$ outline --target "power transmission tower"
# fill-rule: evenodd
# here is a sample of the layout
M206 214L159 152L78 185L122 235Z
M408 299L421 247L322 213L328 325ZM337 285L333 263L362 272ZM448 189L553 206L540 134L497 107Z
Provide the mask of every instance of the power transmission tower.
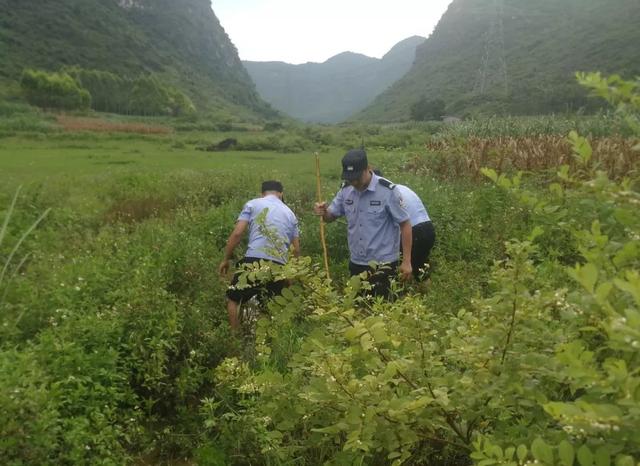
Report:
M509 94L509 79L505 54L504 35L504 0L493 0L493 5L490 25L484 35L484 52L481 64L474 86L474 93L482 95L491 87L495 86L503 89L505 96Z

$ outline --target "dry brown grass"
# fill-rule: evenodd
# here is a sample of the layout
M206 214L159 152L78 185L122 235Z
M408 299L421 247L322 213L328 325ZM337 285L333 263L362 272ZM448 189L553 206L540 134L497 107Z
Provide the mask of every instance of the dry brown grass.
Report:
M159 125L151 125L140 123L117 123L95 118L90 118L72 117L64 115L59 115L56 119L58 125L62 127L64 131L75 132L85 131L92 132L118 132L148 134L167 134L172 132L172 128Z
M511 171L521 171L536 172L553 170L562 165L574 166L576 161L573 155L571 146L566 137L547 135L533 137L512 137L486 138L471 137L463 140L439 140L426 143L426 149L432 155L426 156L417 155L408 161L405 168L415 173L426 172L439 178L470 177L478 179L483 178L480 171L484 166L500 172ZM611 178L618 179L633 173L638 174L640 154L632 149L638 141L620 137L610 137L590 140L593 150L593 160L598 169L606 171Z

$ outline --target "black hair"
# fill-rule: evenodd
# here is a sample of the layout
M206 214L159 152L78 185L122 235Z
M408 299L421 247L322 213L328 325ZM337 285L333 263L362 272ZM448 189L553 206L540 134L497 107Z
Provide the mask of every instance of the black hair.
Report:
M273 191L281 193L283 192L283 185L279 181L273 180L267 180L269 181L264 181L261 188L263 193L269 191Z

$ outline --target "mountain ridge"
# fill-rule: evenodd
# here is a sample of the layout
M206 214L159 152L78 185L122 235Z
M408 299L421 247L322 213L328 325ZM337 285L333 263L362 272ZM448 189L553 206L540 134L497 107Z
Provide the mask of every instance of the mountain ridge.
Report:
M185 91L200 108L217 110L223 108L229 113L268 115L274 112L258 95L254 85L240 60L236 49L221 25L208 0L184 0L177 2L166 0L62 0L53 3L45 0L22 1L18 0L0 0L0 9L4 12L0 20L0 45L7 52L0 55L0 79L17 81L24 68L34 68L55 71L64 66L79 66L129 76L153 74Z
M574 77L575 71L601 71L607 73L620 73L631 78L640 73L640 27L640 4L635 0L541 0L534 2L523 0L454 0L429 38L416 50L416 62L408 73L375 99L371 105L355 116L353 120L370 121L400 121L409 119L410 106L423 96L429 99L444 99L448 113L457 115L534 114L574 111L595 105L577 84Z
M396 44L381 58L369 57L363 54L349 51L339 53L321 63L311 62L300 64L292 64L276 61L265 62L243 61L261 96L275 108L293 117L307 122L336 123L344 120L366 106L375 96L408 71L415 57L415 48L426 39L419 36L412 36Z

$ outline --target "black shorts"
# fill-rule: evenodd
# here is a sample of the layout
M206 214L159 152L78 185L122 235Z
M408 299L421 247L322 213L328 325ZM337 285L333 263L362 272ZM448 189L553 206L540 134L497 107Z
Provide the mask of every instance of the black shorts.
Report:
M283 265L271 260L250 257L246 257L236 263L236 267L238 270L234 275L230 287L226 290L226 295L228 299L237 303L245 302L251 299L252 297L257 296L261 302L265 301L276 295L280 294L285 284L284 280L263 282L246 288L238 289L233 287L238 284L239 277L243 271L243 265L247 264L256 263L260 261L270 262L279 265Z
M376 271L367 265L356 264L350 261L349 264L349 269L351 276L358 275L366 271L368 275L367 279L372 286L371 294L374 296L381 296L386 299L390 299L390 279L396 276L399 263L398 261L386 264L381 264Z
M428 278L430 271L429 267L425 267L428 263L430 253L435 243L436 238L435 229L432 222L428 221L416 225L412 227L412 246L411 261L414 278L419 281Z

